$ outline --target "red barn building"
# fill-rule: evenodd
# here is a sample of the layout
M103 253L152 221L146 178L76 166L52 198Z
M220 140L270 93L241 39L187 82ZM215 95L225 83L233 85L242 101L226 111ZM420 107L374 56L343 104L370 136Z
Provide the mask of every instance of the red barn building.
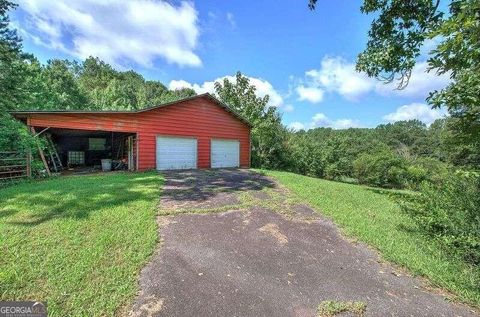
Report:
M196 96L157 106L136 111L23 111L11 112L15 117L23 121L37 133L46 133L50 135L64 165L99 165L101 159L109 158L126 160L129 170L140 170L155 169L159 170L176 169L231 167L250 167L250 124L230 110L227 106L208 93Z

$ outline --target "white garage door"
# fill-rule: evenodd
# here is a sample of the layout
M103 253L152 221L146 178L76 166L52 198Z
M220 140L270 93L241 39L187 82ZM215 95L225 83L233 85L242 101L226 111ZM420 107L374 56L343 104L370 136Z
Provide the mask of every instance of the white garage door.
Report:
M240 143L236 140L211 140L211 168L234 167L239 167Z
M193 169L197 167L197 140L192 138L188 138L168 137L158 136L156 144L156 160L157 170L184 169Z

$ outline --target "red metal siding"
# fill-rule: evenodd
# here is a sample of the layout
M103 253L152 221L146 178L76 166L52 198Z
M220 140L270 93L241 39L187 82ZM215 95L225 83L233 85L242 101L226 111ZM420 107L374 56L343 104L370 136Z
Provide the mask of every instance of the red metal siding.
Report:
M211 138L235 139L240 141L240 167L250 167L250 128L243 122L208 98L204 97L197 98L160 108L138 113L127 113L117 114L113 113L79 114L70 113L40 114L30 114L30 126L93 130L113 131L122 132L136 132L138 141L138 164L140 170L156 168L156 135L162 135L195 137L198 141L198 168L210 168L210 142Z

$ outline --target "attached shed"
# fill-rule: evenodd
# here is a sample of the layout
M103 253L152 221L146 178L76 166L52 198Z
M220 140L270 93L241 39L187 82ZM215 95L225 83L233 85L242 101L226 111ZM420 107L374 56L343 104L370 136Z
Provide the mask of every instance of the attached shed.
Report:
M155 169L159 170L227 167L250 167L250 124L210 94L204 94L157 106L136 111L23 111L11 112L16 118L23 121L37 133L47 131L50 135L64 165L78 164L97 165L101 159L120 156L128 160L128 167L132 170L140 170Z

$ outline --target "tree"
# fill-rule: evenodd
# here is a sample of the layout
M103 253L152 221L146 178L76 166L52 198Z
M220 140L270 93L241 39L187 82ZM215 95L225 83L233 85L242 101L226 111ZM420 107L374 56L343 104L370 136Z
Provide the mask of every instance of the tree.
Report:
M4 111L9 109L13 109L18 102L22 99L23 95L20 86L24 73L23 60L25 56L22 52L22 47L21 40L16 31L9 28L9 23L10 21L7 12L17 6L13 3L6 0L0 0L0 111Z
M165 97L169 92L169 91L165 85L158 81L146 81L145 84L145 91L147 103L148 103L147 106L152 106L160 104L166 99Z
M459 119L452 117L437 120L429 127L427 140L432 151L431 156L436 158L442 161L447 162L456 166L471 166L476 167L480 166L480 140L470 140L468 135L466 136L457 129Z
M177 89L172 91L169 91L169 97L166 98L171 98L171 101L195 96L196 94L195 90L191 89L193 88L188 88L184 87L186 88Z
M418 120L409 120L407 121L399 121L394 123L382 124L376 127L377 133L382 140L401 155L407 158L418 155L428 154L431 151L426 143L427 131L427 126L422 122Z
M88 100L87 95L82 92L75 77L75 73L74 71L76 64L66 60L49 60L42 70L40 75L43 87L38 89L44 89L44 96L37 105L36 108L41 107L45 109L56 109L69 110L84 109L88 108Z
M87 95L91 108L100 110L103 109L107 109L111 107L110 100L105 92L110 85L110 91L114 90L110 82L116 77L116 71L108 64L100 60L99 58L89 57L79 66L78 73L78 77L77 81L82 92Z
M445 16L439 9L439 1L426 0L410 1L393 0L387 1L365 0L361 10L366 13L379 12L379 17L372 24L366 50L358 56L357 70L366 72L370 76L385 78L389 81L394 80L395 76L399 76L399 88L405 87L417 59L420 55L422 46L426 40L436 40L440 43L430 52L429 65L429 70L441 74L449 73L453 81L447 88L431 93L428 100L432 106L438 108L444 106L448 109L451 115L460 119L460 127L467 133L478 136L480 132L480 52L480 22L480 3L476 0L451 0L449 7L449 14Z
M452 117L458 119L454 127L458 132L459 137L457 142L468 142L477 144L480 137L480 3L476 0L449 0L448 13L442 12L439 0L418 0L414 1L394 0L364 0L360 10L364 13L376 15L369 32L369 38L366 48L358 57L356 69L386 82L398 80L398 89L407 87L412 70L421 54L421 49L427 40L437 44L429 54L428 64L429 70L441 74L449 74L452 80L451 84L439 91L432 91L426 101L434 108L446 107ZM317 0L309 0L309 7L314 10Z
M34 58L31 56L23 53L21 40L16 31L9 28L9 18L7 12L17 6L11 2L4 0L0 0L0 123L0 151L5 150L27 152L28 148L32 146L32 138L25 128L23 124L13 119L6 111L16 109L21 104L26 101L29 94L27 88L31 86L32 82L38 82L31 76L37 76L38 74Z
M269 100L269 96L259 97L256 94L256 87L250 83L248 78L237 72L235 82L231 82L227 79L215 83L215 90L218 97L234 111L252 124L251 136L252 158L252 165L256 167L276 168L280 167L284 164L285 156L285 149L287 138L287 131L281 122L281 117L277 109L268 105Z
M151 80L147 82L142 75L132 70L126 71L117 71L110 65L97 58L89 57L82 64L77 67L72 67L72 71L78 72L77 79L80 89L88 98L90 107L94 109L136 110L151 106L173 101L183 98L192 96L196 94L193 89L168 90L161 82Z
M353 163L354 172L356 177L361 184L365 184L382 187L395 187L400 188L405 185L407 163L405 159L388 150L382 150L384 151L369 153L365 152L358 157Z
M114 99L113 103L117 105L113 108L131 110L137 110L145 107L147 103L146 97L145 80L142 75L141 75L131 70L124 72L118 72L115 79L111 83L115 84L116 88L117 88L114 94L110 96Z

